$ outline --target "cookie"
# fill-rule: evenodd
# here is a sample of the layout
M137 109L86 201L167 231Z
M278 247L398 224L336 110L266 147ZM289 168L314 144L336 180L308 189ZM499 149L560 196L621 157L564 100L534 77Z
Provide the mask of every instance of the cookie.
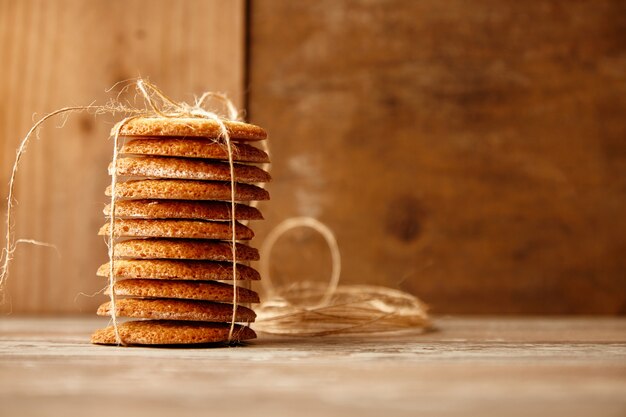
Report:
M185 299L201 300L221 302L233 302L233 286L229 284L211 281L204 281L200 282L144 279L130 279L121 281L115 282L115 295L150 298L162 298ZM259 303L259 297L257 293L251 290L245 288L237 287L238 303Z
M133 180L129 181L116 183L116 197L120 198L141 199L164 199L187 200L226 200L230 201L231 197L230 182L222 182L187 180ZM267 191L259 187L248 184L236 184L235 191L235 201L245 201L268 200L269 196ZM107 196L111 196L111 187L109 186L105 192Z
M147 177L156 178L203 180L214 181L231 181L230 168L229 163L203 160L191 160L183 158L148 156L146 157L125 157L117 160L117 174L123 176ZM262 183L271 181L269 173L255 166L239 164L234 164L233 168L236 183Z
M119 130L120 136L140 136L151 137L158 136L181 137L194 137L217 138L221 135L221 126L217 121L205 118L176 118L154 117L143 117L130 120L124 123ZM230 136L231 140L244 141L257 141L267 139L267 134L265 130L258 126L242 122L234 121L223 121ZM116 125L111 132L113 136L117 127Z
M185 139L161 137L149 138L134 139L129 141L121 147L120 153L125 154L164 156L192 158L197 158L221 160L228 160L228 149L224 143L208 139L185 138ZM243 143L232 143L231 146L234 161L238 162L261 163L270 163L268 154L262 150Z
M125 344L134 345L179 345L227 342L230 329L230 323L189 322L168 320L146 320L144 321L131 321L118 324L118 330L121 338ZM106 328L97 330L91 337L91 342L95 344L117 344L113 325ZM235 325L232 340L237 341L247 340L256 338L255 332L247 326Z
M226 303L221 303L208 301L168 299L144 299L128 298L116 300L116 316L120 317L141 318L165 320L205 321L210 322L230 322L233 314L233 305ZM257 315L249 308L239 305L236 310L235 321L240 322L253 322ZM110 316L111 312L110 302L106 302L98 308L97 314L103 316Z
M114 263L114 276L121 278L133 279L140 278L165 279L186 280L232 280L232 263L224 262L182 260L149 259L137 259L133 260L116 260ZM260 280L260 274L254 269L245 265L238 264L236 270L238 280ZM110 266L108 262L98 267L97 276L109 277Z
M232 236L232 230L230 221L217 222L186 220L164 220L142 219L116 219L114 227L114 235L118 237L156 237L177 238L210 239L230 240ZM236 237L237 240L248 240L253 238L254 234L251 229L237 222L235 227ZM99 231L99 235L109 235L110 224L108 222L103 225Z
M125 200L116 202L116 216L124 218L180 219L223 220L231 220L231 204L227 202L203 201L167 200ZM236 204L235 211L235 216L237 220L260 220L264 218L261 213L257 208L248 206L243 204ZM108 203L104 209L104 214L109 216L111 211Z
M232 261L231 243L225 242L207 240L165 239L149 238L147 239L136 239L120 242L115 245L115 253L116 257L121 257L151 259L180 259L201 260ZM257 249L237 243L236 248L237 259L241 261L250 260L259 260L259 254Z

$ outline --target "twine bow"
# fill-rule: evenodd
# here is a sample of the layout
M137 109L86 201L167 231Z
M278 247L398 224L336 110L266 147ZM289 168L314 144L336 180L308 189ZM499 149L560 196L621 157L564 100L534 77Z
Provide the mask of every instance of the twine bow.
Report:
M173 100L164 93L156 86L140 78L137 82L137 88L141 93L146 103L152 110L155 115L166 118L181 118L185 117L198 118L208 118L214 120L220 124L223 136L228 136L228 132L223 121L234 121L238 120L239 115L237 110L231 100L227 98L224 94L211 92L206 92L196 99L194 105L190 105L184 102L177 102ZM226 107L227 113L227 118L222 118L215 112L208 111L204 107L209 99L215 99L219 101ZM154 96L163 102L161 106L157 105Z

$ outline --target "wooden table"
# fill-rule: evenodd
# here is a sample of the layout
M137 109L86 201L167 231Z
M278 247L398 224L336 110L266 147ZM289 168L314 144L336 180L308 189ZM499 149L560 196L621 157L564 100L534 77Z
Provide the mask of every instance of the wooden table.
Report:
M436 320L439 331L425 334L411 333L381 336L339 336L319 338L291 338L263 336L246 347L203 349L117 348L90 345L87 339L91 331L105 324L102 319L80 318L28 318L2 317L0 321L0 416L56 415L63 416L82 415L86 417L131 415L136 417L163 415L190 416L208 415L291 416L506 416L626 416L626 318L493 318L443 317Z

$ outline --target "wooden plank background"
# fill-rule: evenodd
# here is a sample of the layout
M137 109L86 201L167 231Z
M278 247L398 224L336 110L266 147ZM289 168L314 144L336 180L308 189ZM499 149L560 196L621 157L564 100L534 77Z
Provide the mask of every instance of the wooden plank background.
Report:
M434 312L555 313L625 313L626 309L626 47L626 4L617 0L516 2L512 1L356 0L297 2L282 0L249 2L248 66L244 68L246 29L245 1L19 1L0 0L0 194L4 196L17 142L32 124L32 117L60 107L106 100L104 89L121 80L146 75L175 98L185 100L206 89L227 91L241 107L247 90L251 119L269 129L273 153L272 202L261 206L268 220L257 223L257 247L269 229L288 216L311 214L335 229L343 256L343 282L382 284L410 291L430 303ZM95 234L101 223L111 144L107 139L113 118L77 115L61 130L50 127L41 130L42 140L31 145L19 175L17 226L19 236L57 244L60 257L51 249L20 246L8 288L13 312L83 312L91 314L103 297L85 297L103 287L93 271L106 257L104 241ZM280 241L275 251L273 272L278 280L321 279L329 273L329 257L320 237L300 231Z
M259 225L262 231L289 216L308 215L319 218L335 229L344 259L343 281L391 285L419 295L437 312L560 313L626 313L626 27L626 3L618 0L525 2L494 0L463 1L411 0L369 1L356 0L301 2L277 0L252 2L250 16L249 108L251 119L269 129L273 153L272 201L265 210L267 221ZM275 256L274 274L284 280L328 276L328 255L322 241L310 233L297 232L285 237Z
M0 195L5 196L17 144L33 123L33 113L43 114L65 106L88 104L95 100L100 104L113 96L104 90L119 81L140 76L147 76L175 99L189 101L196 94L209 90L227 92L239 107L243 105L245 18L244 1L197 0L180 2L138 0L128 1L34 0L22 1L0 0ZM106 260L106 247L102 238L95 235L104 220L102 209L105 203L104 189L108 182L106 169L111 157L111 141L107 139L115 118L83 114L71 116L63 130L54 128L58 121L41 130L41 140L30 145L18 175L16 226L18 237L35 239L56 244L60 257L52 249L18 246L8 287L10 303L1 308L6 311L34 313L92 312L105 297L89 298L78 293L92 294L103 287L104 282L95 276L96 267ZM6 207L3 203L1 215L5 219Z

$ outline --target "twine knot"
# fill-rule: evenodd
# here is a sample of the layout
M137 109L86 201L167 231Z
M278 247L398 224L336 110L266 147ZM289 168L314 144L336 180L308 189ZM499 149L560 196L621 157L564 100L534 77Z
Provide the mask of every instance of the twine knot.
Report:
M169 97L153 84L140 78L137 82L137 88L142 95L147 105L155 115L166 118L205 118L215 120L216 122L225 121L237 121L239 117L239 113L230 99L224 94L212 92L205 92L200 97L195 99L195 103L191 105L185 102L177 102ZM225 107L226 115L223 116L214 111L207 110L205 107L211 99L218 102ZM159 104L155 98L161 103Z

